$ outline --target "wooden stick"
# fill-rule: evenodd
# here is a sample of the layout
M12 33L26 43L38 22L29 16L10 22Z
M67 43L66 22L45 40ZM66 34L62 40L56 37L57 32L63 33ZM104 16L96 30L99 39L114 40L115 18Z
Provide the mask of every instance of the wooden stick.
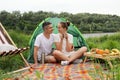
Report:
M85 58L83 62L83 64L86 62L87 58L87 56L85 56Z
M22 54L23 53L19 53L22 58L27 66L30 67L31 67L29 63L27 61Z
M7 73L8 74L13 74L19 72L30 69L32 67L27 67L25 68L24 68L14 71ZM4 75L6 75L5 73Z

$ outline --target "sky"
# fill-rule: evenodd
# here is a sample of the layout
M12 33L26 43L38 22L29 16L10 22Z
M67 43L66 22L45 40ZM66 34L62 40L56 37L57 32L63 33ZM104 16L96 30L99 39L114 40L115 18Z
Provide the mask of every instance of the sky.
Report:
M0 11L3 11L4 10L8 12L16 11L20 11L21 13L26 12L32 11L35 12L39 11L43 10L41 11L52 12L57 13L66 12L74 14L81 13L90 13L105 14L116 15L120 16L120 0L0 0Z

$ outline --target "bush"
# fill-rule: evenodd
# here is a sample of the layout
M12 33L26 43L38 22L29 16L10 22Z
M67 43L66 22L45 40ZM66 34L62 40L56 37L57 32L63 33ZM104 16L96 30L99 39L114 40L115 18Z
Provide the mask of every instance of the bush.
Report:
M120 50L119 41L120 43L120 33L118 33L110 36L106 35L98 38L99 37L93 38L89 38L86 40L90 48L94 48L107 49L105 48L111 49L116 48Z

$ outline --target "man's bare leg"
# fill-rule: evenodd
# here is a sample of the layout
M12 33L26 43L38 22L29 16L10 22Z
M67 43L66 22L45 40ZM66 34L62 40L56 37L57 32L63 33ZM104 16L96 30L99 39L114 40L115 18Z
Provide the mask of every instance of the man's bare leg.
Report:
M45 62L49 63L53 63L57 62L54 56L46 56L45 58Z

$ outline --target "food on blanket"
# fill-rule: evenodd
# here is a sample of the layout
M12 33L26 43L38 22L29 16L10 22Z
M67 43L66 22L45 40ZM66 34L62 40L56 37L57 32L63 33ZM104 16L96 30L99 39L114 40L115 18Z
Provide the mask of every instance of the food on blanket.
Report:
M120 51L117 49L112 49L111 51L115 53L120 53Z
M102 54L103 58L104 57L108 56L108 54Z
M96 50L96 48L92 48L91 51L91 52L95 52Z
M118 53L112 52L108 55L113 56L120 55Z
M93 54L91 52L87 52L87 54ZM86 53L85 52L85 54L86 54Z
M104 50L96 48L92 48L91 51L92 55L94 53L99 54L105 57L106 56L113 56L120 55L120 51L117 49L111 49L113 50L106 49Z
M112 56L119 55L120 55L120 51L117 49L112 49L110 54L108 54Z
M92 48L90 52L92 54L96 54L96 48Z
M105 49L104 52L105 54L109 54L110 52L110 50L109 49Z
M96 49L96 54L102 54L100 55L104 54L104 50L98 49Z
M104 50L96 48L92 48L90 52L93 54L100 54L100 55L104 54ZM106 52L107 52L107 51L106 50Z
M113 56L118 55L118 53L112 52L108 55Z

